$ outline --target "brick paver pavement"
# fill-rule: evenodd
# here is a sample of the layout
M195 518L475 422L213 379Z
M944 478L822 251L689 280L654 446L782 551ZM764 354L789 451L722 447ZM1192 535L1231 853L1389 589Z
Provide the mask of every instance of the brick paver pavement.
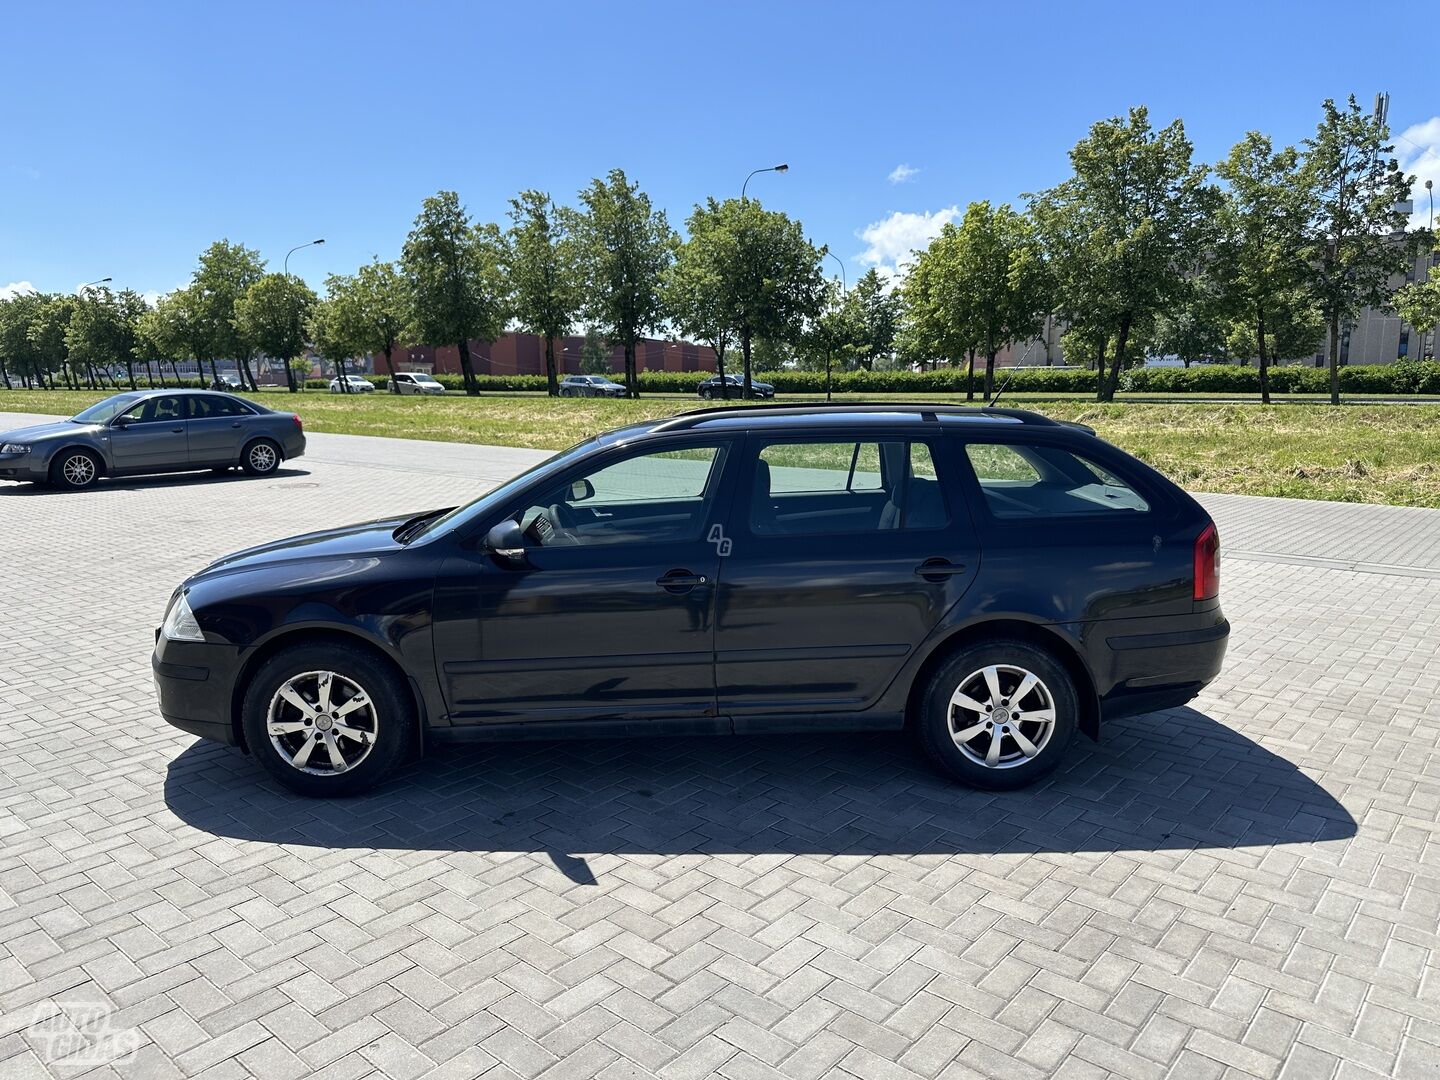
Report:
M1047 785L1006 796L967 791L938 778L899 737L826 736L498 745L432 755L372 797L333 803L300 800L277 789L239 752L198 742L163 725L154 708L147 660L168 591L186 572L237 546L319 526L456 501L523 467L534 453L316 435L311 454L272 479L123 480L77 496L0 488L0 1077L733 1077L1431 1077L1440 1076L1440 555L1440 513L1222 497L1210 500L1225 536L1224 601L1235 628L1227 670L1192 707L1115 723Z

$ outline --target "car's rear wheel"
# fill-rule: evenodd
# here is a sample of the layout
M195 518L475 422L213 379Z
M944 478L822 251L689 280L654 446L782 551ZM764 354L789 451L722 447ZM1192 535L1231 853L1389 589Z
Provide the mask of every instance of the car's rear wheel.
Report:
M984 789L1010 789L1025 786L1048 774L1060 763L1071 741L1078 719L1079 701L1073 680L1063 666L1049 653L1027 642L1001 640L965 647L943 663L930 680L917 718L919 739L932 760L960 782Z
M710 388L702 387L699 391L699 396L703 399L710 400L713 396L713 392Z
M248 748L280 783L302 795L324 797L356 794L377 784L402 760L414 731L413 708L401 680L366 649L340 644L291 646L267 660L252 678L244 696L242 720Z
M63 451L52 463L50 470L50 482L56 486L68 490L79 490L93 486L100 475L101 465L98 457L90 451L76 448Z
M279 467L282 457L278 444L268 439L257 439L246 447L241 463L245 473L254 476L270 475Z

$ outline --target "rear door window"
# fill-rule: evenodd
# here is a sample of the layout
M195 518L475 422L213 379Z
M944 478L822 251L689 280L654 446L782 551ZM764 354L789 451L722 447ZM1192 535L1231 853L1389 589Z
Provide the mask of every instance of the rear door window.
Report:
M943 528L950 518L929 445L921 440L889 439L872 441L835 440L774 443L761 447L753 470L749 528L758 535L811 535L909 529Z
M1039 444L968 442L965 448L988 511L997 519L1058 518L1091 515L1135 515L1151 509L1145 499L1120 477L1088 458L1065 449Z

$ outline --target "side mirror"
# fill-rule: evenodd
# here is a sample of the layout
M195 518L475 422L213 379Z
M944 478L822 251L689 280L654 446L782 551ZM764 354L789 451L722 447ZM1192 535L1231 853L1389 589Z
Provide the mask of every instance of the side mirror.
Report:
M568 502L578 502L592 498L596 494L592 483L587 478L581 478L574 481L570 484Z
M508 518L493 527L486 535L484 546L487 551L498 558L508 561L522 560L525 555L525 537L518 522Z
M112 427L123 429L128 427L134 422L132 417L125 415L115 417L111 424Z

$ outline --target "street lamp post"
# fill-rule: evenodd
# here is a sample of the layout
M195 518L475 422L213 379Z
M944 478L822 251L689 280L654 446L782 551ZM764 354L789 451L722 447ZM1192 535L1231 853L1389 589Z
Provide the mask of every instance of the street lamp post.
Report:
M111 282L112 278L108 276L88 283L83 284L80 288L82 292L94 286Z
M288 282L290 278L288 271L288 258L297 251L312 246L324 245L325 241L323 237L295 246L287 252L282 262L283 274ZM291 368L290 357L283 358L289 391L293 393L297 391L294 374ZM348 384L342 380L341 389L345 392L349 391Z
M829 404L832 399L832 377L831 373L832 365L833 342L827 342L826 365L826 400ZM848 292L843 261L833 252L827 249L825 253L835 260L840 269L842 288L842 315L844 303Z
M755 175L765 172L771 172L784 173L788 171L788 164L782 163L774 166L761 168L752 171L746 178L742 185L742 202L746 201L746 189L748 185L748 181Z

